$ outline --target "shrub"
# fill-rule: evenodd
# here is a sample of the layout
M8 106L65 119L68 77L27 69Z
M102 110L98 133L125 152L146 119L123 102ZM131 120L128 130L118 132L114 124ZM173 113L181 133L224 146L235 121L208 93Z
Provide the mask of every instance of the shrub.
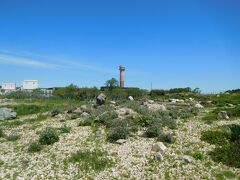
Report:
M94 118L90 117L85 119L84 119L80 121L78 125L81 126L91 126L93 124L94 120Z
M228 137L229 139L230 135L229 133L218 130L214 131L206 131L202 132L201 136L201 140L205 141L211 144L214 144L221 145L228 142Z
M52 109L51 116L54 117L62 112L58 109L54 109L53 111Z
M31 152L37 152L41 151L42 147L40 143L38 142L33 142L29 144L28 151Z
M147 128L146 132L146 136L150 138L157 137L162 133L162 130L159 123L155 123L151 125Z
M63 133L70 133L71 128L66 126L65 124L64 126L60 128L60 132Z
M236 124L232 124L234 125L229 125L229 127L231 131L231 139L230 137L231 141L236 141L240 139L240 125L238 124L239 125Z
M48 128L45 129L40 135L40 136L39 140L40 144L45 145L49 145L54 143L58 141L59 139L58 135L55 129L53 128L48 127Z
M93 171L99 172L104 170L105 169L110 167L113 165L113 161L107 157L107 153L100 150L88 151L90 150L80 150L75 153L71 154L70 158L65 161L67 162L74 163L78 163L78 164L80 167L80 169L86 172Z
M102 114L103 115L98 116L98 119L96 121L104 125L110 126L109 125L111 124L112 120L116 119L118 116L117 112L115 111L108 111Z
M203 153L201 152L196 152L192 154L193 157L198 160L202 160L204 157Z
M174 143L175 141L175 139L173 135L171 134L167 134L161 133L158 138L159 141L169 143Z
M176 129L177 127L177 121L174 119L164 119L166 118L162 119L161 118L160 122L162 126L165 126L170 128L171 129Z
M2 128L0 128L0 137L4 137L5 136L4 132Z
M7 141L15 141L19 139L20 139L20 135L19 135L15 133L10 133L7 137Z
M240 156L240 150L239 152L240 146L240 140L237 141L233 143L227 143L222 145L224 146L219 146L214 149L214 150L209 153L213 160L217 162L221 162L226 165L233 167L240 168L240 160L239 162Z
M19 116L24 115L35 114L40 112L41 111L41 107L36 105L28 105L22 104L20 105L14 106L13 108Z
M112 128L111 128L107 134L107 138L110 142L114 142L120 139L127 139L127 138L129 134L129 129L125 126L120 126Z
M155 90L151 90L150 95L150 96L154 98L154 97L161 96L165 96L166 95L166 91L165 90L161 90L157 89Z

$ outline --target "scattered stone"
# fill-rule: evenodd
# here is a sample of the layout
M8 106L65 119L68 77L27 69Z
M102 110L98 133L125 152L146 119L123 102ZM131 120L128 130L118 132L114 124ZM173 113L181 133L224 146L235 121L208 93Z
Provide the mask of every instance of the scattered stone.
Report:
M121 145L122 144L126 143L128 141L124 139L120 139L116 141L116 143Z
M83 117L89 117L91 115L89 113L85 112L84 112L80 115Z
M190 97L189 100L189 101L193 102L194 100L194 99Z
M157 152L154 152L153 155L153 159L157 161L163 161L164 159L161 153Z
M201 104L197 103L194 107L200 109L204 108Z
M39 117L37 116L39 115L35 114L33 115L28 119L34 120L32 119L37 119Z
M117 103L114 101L110 101L110 104L115 105Z
M99 105L103 105L104 104L106 100L106 96L102 93L97 97L96 103Z
M218 113L218 117L221 119L229 119L229 117L226 111L222 111Z
M182 157L182 160L187 163L191 163L192 162L192 158L189 156L186 155Z
M184 100L174 99L169 99L169 102L174 103L184 103L185 101Z
M88 111L88 109L87 105L83 105L80 107L82 111Z
M79 115L83 113L82 109L80 108L78 108L74 110L73 113Z
M44 116L48 116L49 114L49 112L43 112L42 115Z
M152 151L157 152L161 151L165 151L167 148L162 142L158 142L152 145Z
M152 104L154 103L154 100L148 100L147 103Z
M145 102L144 101L143 106L144 106L153 111L159 111L157 110L166 111L167 110L165 106L161 104L155 103L154 102L154 101L150 103L149 102L149 101Z
M8 120L15 119L17 117L17 113L11 109L9 108L0 108L0 120Z
M128 100L133 101L134 101L134 99L131 95L130 97L129 95Z

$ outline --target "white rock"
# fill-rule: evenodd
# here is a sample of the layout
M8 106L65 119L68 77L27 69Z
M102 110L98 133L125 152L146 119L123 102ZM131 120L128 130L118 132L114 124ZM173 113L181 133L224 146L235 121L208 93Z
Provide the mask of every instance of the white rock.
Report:
M84 112L80 115L83 117L87 117L91 115L90 114L86 112Z
M120 139L116 141L116 143L121 145L122 144L126 143L128 141L124 139Z
M182 157L182 160L187 163L191 163L192 162L192 158L189 156L186 155Z
M201 104L197 103L194 107L200 109L204 108Z
M153 159L156 160L163 161L164 159L161 153L157 152L154 152L153 155Z
M110 101L110 104L115 105L117 103L114 101Z
M130 97L129 95L128 100L133 101L134 99L131 95Z
M218 113L219 118L222 119L229 119L229 117L226 111L222 111Z
M147 103L152 104L154 103L154 100L148 100Z
M161 142L158 142L152 145L152 151L159 152L160 151L164 151L168 148Z

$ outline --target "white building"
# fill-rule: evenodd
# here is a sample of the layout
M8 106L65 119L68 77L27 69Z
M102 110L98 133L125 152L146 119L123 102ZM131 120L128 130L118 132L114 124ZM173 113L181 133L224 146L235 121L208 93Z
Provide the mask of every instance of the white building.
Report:
M16 84L14 83L2 83L1 87L1 91L6 92L11 92L16 91Z
M33 90L39 88L38 81L39 80L24 80L23 83L22 89L25 90Z

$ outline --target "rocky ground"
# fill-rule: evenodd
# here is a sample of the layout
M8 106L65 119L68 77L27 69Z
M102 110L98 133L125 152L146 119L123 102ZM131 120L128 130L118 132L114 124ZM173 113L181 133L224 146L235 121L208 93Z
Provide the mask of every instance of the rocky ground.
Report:
M73 119L67 119L48 116L46 120L33 123L28 123L17 126L3 126L4 131L7 135L13 132L19 133L20 137L17 141L8 141L0 137L0 179L95 179L217 179L217 175L229 171L235 174L236 179L240 179L240 169L229 167L211 160L207 153L214 148L214 146L200 140L201 132L225 124L240 123L240 120L231 121L227 120L216 121L209 125L200 120L200 116L179 123L177 129L164 128L165 132L173 133L176 139L175 143L171 144L165 144L168 149L160 151L163 159L159 161L154 160L154 156L156 152L152 151L152 146L156 143L156 139L143 137L140 131L128 138L124 144L117 144L106 141L106 132L104 127L78 126L79 121L84 117ZM107 152L106 156L114 161L113 166L100 172L91 171L87 172L82 171L77 164L66 164L65 161L71 154L76 152L81 149L87 149L89 150L100 149ZM37 140L41 131L47 127L59 128L65 125L72 128L70 133L62 134L58 142L44 147L40 152L32 153L28 152L28 147L29 143ZM189 154L201 151L205 157L201 160L195 159ZM23 116L18 120L25 121L33 116ZM124 110L119 109L119 114ZM152 109L155 105L149 105ZM164 108L160 104L158 108Z

